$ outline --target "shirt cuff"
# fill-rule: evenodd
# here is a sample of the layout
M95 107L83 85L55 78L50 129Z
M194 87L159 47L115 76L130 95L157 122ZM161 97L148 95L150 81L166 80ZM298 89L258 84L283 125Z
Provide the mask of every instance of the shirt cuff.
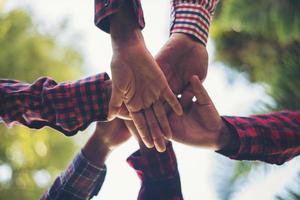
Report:
M143 29L145 26L145 24L143 12L140 0L95 0L95 13L94 22L96 26L105 32L108 33L110 32L110 16L120 11L121 7L123 3L131 3L134 13L135 16L140 28Z
M226 150L222 150L217 152L233 159L240 160L258 160L269 163L280 165L298 155L299 155L299 122L300 116L298 112L282 111L283 112L272 113L261 115L254 115L250 117L222 117L227 123L232 133L236 134L240 144L239 149L235 152L226 152Z
M135 169L139 177L143 182L152 181L157 181L169 179L174 177L178 175L177 161L176 158L172 145L172 143L168 143L167 146L166 151L162 153L157 152L155 149L151 149L149 153L148 155L147 153L147 158L142 156L140 151L137 151L130 156L127 160L128 164L133 168Z
M184 33L190 35L195 38L201 43L206 46L208 38L209 29L213 13L215 9L218 2L217 0L207 1L201 0L197 0L190 3L182 0L172 0L171 24L170 33Z
M5 93L1 97L2 104L0 110L0 121L3 120L8 126L19 123L31 128L39 129L45 126L49 126L69 136L76 134L78 131L83 130L93 122L98 121L104 121L107 119L108 109L108 105L110 97L109 88L109 84L106 80L110 77L105 73L92 76L73 82L57 83L52 79L48 77L44 77L40 78L32 84L24 83L18 81L4 80L1 83L1 92Z
M56 180L47 193L44 194L41 199L90 199L98 194L103 183L106 175L106 165L101 168L93 165L80 151L69 166Z
M99 121L104 121L107 119L108 109L108 105L110 97L108 93L107 86L105 82L110 77L105 73L92 76L73 82L62 83L50 89L44 91L44 105L47 106L42 106L43 110L43 115L48 116L50 126L53 128L61 127L63 129L63 133L68 136L73 135L79 131L86 129L92 122Z

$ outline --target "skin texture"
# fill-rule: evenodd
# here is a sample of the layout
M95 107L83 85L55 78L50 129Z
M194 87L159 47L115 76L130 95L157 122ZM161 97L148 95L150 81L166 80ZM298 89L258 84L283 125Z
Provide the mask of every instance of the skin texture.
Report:
M239 145L238 140L235 135L231 133L227 126L221 118L209 96L198 77L194 75L190 80L192 86L186 90L185 89L185 93L192 93L188 95L192 95L196 97L197 101L193 102L181 100L182 105L184 110L184 114L182 116L178 116L174 113L170 113L168 118L170 123L173 134L173 138L172 139L183 144L196 147L203 148L207 148L215 151L218 150L224 149L232 151L237 149ZM135 135L138 141L141 141L139 137L138 133L134 125L131 121L126 121L125 123L127 127L133 135ZM148 151L142 142L139 142L141 151L142 153L147 154L147 150Z
M205 46L204 46L190 36L182 33L174 33L156 56L156 60L166 77L171 88L176 94L180 94L186 88L189 83L190 79L193 75L197 75L203 82L207 74L208 64L208 54ZM188 97L185 98L189 98L190 102L192 101L192 96Z
M191 79L191 87L184 92L187 93L192 93L190 95L195 96L197 100L194 102L187 101L184 99L180 100L184 108L184 115L179 117L172 114L170 115L169 119L173 133L173 139L176 141L187 145L205 148L209 148L213 150L219 150L225 148L231 137L231 135L226 125L221 118L219 114L209 96L198 77L194 75Z
M115 120L108 122L98 122L95 130L93 134L85 145L82 150L87 159L97 166L101 167L103 166L105 161L108 156L112 151L123 143L127 141L131 136L122 119L116 119Z
M232 151L236 150L239 146L238 139L231 133L226 125L222 120L201 82L197 76L192 76L191 81L191 87L185 90L186 93L190 93L196 97L198 101L194 102L180 100L184 109L184 113L181 117L173 113L169 113L169 119L172 131L173 131L173 139L178 142L188 145L203 148L208 148L214 150L219 150L224 149ZM109 122L98 122L95 131L84 147L83 150L84 155L93 163L99 167L103 166L106 159L111 152L120 145L128 140L133 135L137 138L140 147L141 153L147 157L147 153L151 151L144 144L133 122L126 120L116 119ZM111 83L107 82L107 89L108 93L111 89ZM126 112L124 107L122 112ZM171 109L166 107L167 111Z
M120 116L122 104L126 106L142 140L149 149L154 146L159 151L164 151L165 147L164 138L171 138L171 133L165 110L162 102L167 102L176 114L181 115L182 109L174 94L168 84L167 80L159 66L147 49L140 29L137 24L132 13L131 8L128 4L124 4L121 11L111 17L111 24L110 28L113 51L113 57L111 63L112 78L113 82L112 87L112 95L109 107L109 119L113 119Z

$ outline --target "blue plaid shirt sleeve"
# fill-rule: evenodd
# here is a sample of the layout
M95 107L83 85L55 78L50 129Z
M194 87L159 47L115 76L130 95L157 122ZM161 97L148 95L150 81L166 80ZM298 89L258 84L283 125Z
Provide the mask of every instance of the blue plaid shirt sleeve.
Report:
M82 152L79 152L72 162L65 171L58 176L51 187L50 187L48 191L43 194L40 200L85 200L90 199L98 194L104 181L106 174L106 165L101 168L94 165L89 161L85 157Z

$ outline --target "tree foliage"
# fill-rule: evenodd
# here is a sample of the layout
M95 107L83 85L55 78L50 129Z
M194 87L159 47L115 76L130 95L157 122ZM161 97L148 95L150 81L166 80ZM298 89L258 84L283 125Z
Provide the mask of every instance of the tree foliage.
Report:
M274 110L283 109L300 109L300 90L298 89L300 85L300 56L300 1L294 0L281 1L279 0L267 0L254 2L247 0L241 1L223 0L221 5L217 10L212 29L212 35L216 45L216 59L223 62L233 68L248 73L250 81L265 83L268 87L268 92L274 99L277 104Z
M47 128L37 131L18 126L9 129L0 123L0 169L7 174L0 174L0 199L23 200L27 200L38 199L42 192L47 188L49 183L45 181L50 174L50 184L56 175L65 167L74 153L76 147L73 141L59 133ZM21 10L15 10L8 12L4 12L0 10L0 78L16 79L24 81L31 82L41 76L50 76L60 81L78 78L82 61L80 54L70 46L62 45L50 34L42 34L39 30L28 12Z
M260 0L256 1L246 0L241 1L231 0L221 0L219 6L216 11L212 27L211 34L215 44L216 50L216 60L221 61L229 67L242 72L248 75L250 81L261 83L265 86L268 93L274 100L276 104L274 107L268 107L272 110L277 110L288 109L293 110L300 109L300 11L300 0ZM254 165L249 162L244 165L245 162L238 162L235 167L235 172L232 178L244 177L252 170ZM300 190L293 190L291 195L299 198Z

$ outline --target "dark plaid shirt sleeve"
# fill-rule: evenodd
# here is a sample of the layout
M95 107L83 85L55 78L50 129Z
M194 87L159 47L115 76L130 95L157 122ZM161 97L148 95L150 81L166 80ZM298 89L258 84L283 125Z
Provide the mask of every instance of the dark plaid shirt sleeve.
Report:
M273 164L282 164L300 154L300 111L283 111L281 112L277 112L261 115L254 115L250 117L223 117L233 133L237 134L240 144L239 148L237 152L226 152L226 148L218 152L233 159L242 160L258 160Z
M170 33L183 33L191 35L204 45L206 45L208 38L208 36L211 20L219 0L171 0L171 18ZM145 24L142 6L141 5L141 0L95 0L95 16L94 21L97 27L106 32L109 32L110 22L110 16L115 13L119 12L123 3L130 3L135 16L136 20L139 25L141 29L144 28Z
M123 3L130 3L135 16L136 20L142 30L144 28L145 24L143 12L140 0L95 0L95 13L94 22L97 27L106 32L109 33L110 29L110 16L120 11L121 7Z
M19 81L2 79L0 82L0 122L3 121L6 125L10 126L16 123L22 124L28 127L38 129L45 126L49 126L69 136L76 134L79 130L83 130L91 123L95 121L102 121L107 119L109 96L107 93L106 82L109 78L107 74L103 73L77 81L57 84L53 79L46 77L41 78L32 84L24 83Z
M141 155L140 151L133 153L127 160L130 166L135 169L137 174L142 181L142 185L138 196L138 200L182 200L183 198L181 190L181 185L180 178L177 166L177 162L175 154L172 147L171 143L167 144L167 149L164 153L160 153L153 149L146 158Z
M48 191L43 194L40 200L88 200L97 195L100 190L105 178L106 172L106 167L100 168L94 165L86 159L82 153L79 153L72 162L69 166L61 175L57 177L53 184Z

